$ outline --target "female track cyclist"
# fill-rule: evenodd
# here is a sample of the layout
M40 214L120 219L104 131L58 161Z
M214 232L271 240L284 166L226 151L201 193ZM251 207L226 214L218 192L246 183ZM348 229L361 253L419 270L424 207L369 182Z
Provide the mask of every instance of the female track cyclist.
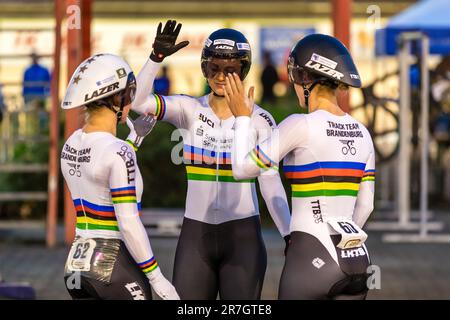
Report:
M121 58L111 54L97 54L82 62L75 71L68 86L62 105L63 110L84 106L86 111L86 123L83 128L75 131L65 142L61 155L61 168L76 209L76 236L66 262L65 275L66 286L73 299L102 299L145 300L152 299L151 286L162 299L180 299L174 288L161 272L153 254L146 231L139 217L140 201L143 190L142 178L136 160L135 150L144 136L150 132L154 124L153 117L143 115L134 122L127 121L132 130L126 142L116 137L117 124L125 122L136 92L136 80L130 66Z
M290 54L288 64L289 77L294 86L301 106L307 108L309 114L294 114L282 121L273 136L264 142L256 144L250 138L252 133L250 118L253 106L251 90L247 96L237 74L227 76L225 95L236 120L235 139L235 160L233 164L233 174L236 179L249 179L277 169L277 164L284 158L284 172L291 183L292 195L292 217L290 226L291 242L288 250L279 288L279 299L364 299L368 289L366 284L367 276L366 270L370 263L368 252L364 242L367 237L362 228L373 209L374 191L375 156L372 139L367 129L337 105L337 90L361 86L360 78L351 56L343 44L333 37L319 34L314 34L305 37L296 44Z
M137 77L138 87L133 111L155 114L159 120L168 121L181 130L183 139L183 159L186 166L188 185L185 214L177 247L174 265L173 284L182 299L216 299L219 293L221 299L260 299L267 262L266 250L262 239L255 179L237 180L233 178L231 168L231 152L234 141L233 131L235 120L224 97L225 75L235 72L243 80L249 71L251 63L251 48L243 34L233 29L221 29L213 32L205 42L201 59L201 69L213 93L198 98L184 95L163 96L150 94L153 82L163 59L187 45L187 41L175 45L181 26L174 21L168 21L163 29L159 26L150 58ZM287 238L290 215L286 195L278 174L261 175L258 180L262 194L272 217L282 236ZM256 105L251 116L251 123L258 131L256 139L262 141L271 135L275 122L270 114Z

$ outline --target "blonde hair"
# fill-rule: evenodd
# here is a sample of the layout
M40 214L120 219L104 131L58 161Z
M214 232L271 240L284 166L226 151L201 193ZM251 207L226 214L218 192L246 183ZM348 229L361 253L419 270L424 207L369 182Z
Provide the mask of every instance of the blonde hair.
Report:
M341 83L337 84L333 83L333 85L329 82L325 82L320 82L318 88L317 94L321 95L320 94L320 92L327 92L330 94L331 94L335 95L338 90L345 91L349 90L349 86L345 84Z
M345 84L341 83L340 82L337 88L337 90L340 90L345 91L349 90L349 86Z

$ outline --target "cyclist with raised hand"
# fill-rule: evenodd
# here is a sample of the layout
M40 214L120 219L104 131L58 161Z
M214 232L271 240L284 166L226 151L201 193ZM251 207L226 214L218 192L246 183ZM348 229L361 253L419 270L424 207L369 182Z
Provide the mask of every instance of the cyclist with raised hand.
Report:
M235 72L244 80L251 66L251 48L243 34L234 29L221 29L212 33L206 41L202 52L201 69L213 93L197 98L184 95L163 96L150 94L154 79L163 59L188 44L184 42L175 45L181 25L176 26L176 21L168 21L163 29L159 26L150 58L137 77L138 88L132 109L140 113L153 113L161 120L170 122L182 130L184 147L183 152L188 181L185 215L176 251L174 266L173 283L182 299L216 299L218 292L221 299L260 299L267 262L267 256L261 233L258 204L254 179L237 180L233 178L231 168L231 151L234 143L233 134L235 120L224 98L225 75ZM285 192L278 174L269 173L258 178L261 191L272 217L282 236L288 239L290 214ZM256 140L265 139L270 136L275 122L270 114L256 105L250 119L257 131Z
M258 176L263 172L276 170L279 162L284 158L284 172L291 183L292 195L291 243L288 250L279 288L279 299L365 299L367 292L367 268L370 262L367 249L364 243L368 235L361 230L373 209L374 191L375 155L371 137L367 129L338 106L336 96L337 90L361 86L361 80L351 55L342 43L329 35L313 34L305 37L296 44L290 54L288 64L289 79L293 83L300 105L307 108L309 114L294 114L282 121L270 139L256 145L250 138L252 132L250 124L253 105L252 90L247 96L238 75L234 74L227 77L225 94L229 105L236 118L235 139L240 138L235 145L235 158L233 164L233 174L236 179L248 179Z
M66 286L73 299L104 299L143 300L152 299L151 286L162 299L179 299L175 289L162 274L153 254L146 231L139 217L140 201L143 190L142 178L138 167L134 148L139 146L143 138L152 130L155 121L151 115L142 115L135 122L126 119L136 92L136 79L129 65L121 57L111 54L97 54L82 62L72 76L62 104L63 110L84 106L86 113L86 123L83 128L75 131L65 142L61 155L61 168L76 210L76 236L66 262L65 273ZM117 124L127 121L131 132L126 142L116 137Z

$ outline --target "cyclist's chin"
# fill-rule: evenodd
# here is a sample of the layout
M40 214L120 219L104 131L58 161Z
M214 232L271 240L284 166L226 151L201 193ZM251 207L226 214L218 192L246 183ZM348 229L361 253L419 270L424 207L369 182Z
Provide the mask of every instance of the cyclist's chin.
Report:
M215 94L219 96L223 96L225 95L225 91L223 86L213 86L212 89Z

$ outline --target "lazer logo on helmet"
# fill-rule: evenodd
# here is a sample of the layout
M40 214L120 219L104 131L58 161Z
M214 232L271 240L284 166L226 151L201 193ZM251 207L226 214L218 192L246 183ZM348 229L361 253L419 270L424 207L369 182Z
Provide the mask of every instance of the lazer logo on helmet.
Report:
M218 45L220 46L216 46L216 50L217 49L232 50L234 48L229 46L223 45Z
M110 92L114 90L119 89L119 82L116 82L116 83L109 85L94 91L94 93L93 91L90 97L89 94L86 94L85 96L85 102L89 101L95 98Z
M319 63L316 63L311 60L305 65L305 66L318 71L322 73L326 74L335 78L339 80L341 80L344 76L343 74L339 72L328 67L324 66Z

